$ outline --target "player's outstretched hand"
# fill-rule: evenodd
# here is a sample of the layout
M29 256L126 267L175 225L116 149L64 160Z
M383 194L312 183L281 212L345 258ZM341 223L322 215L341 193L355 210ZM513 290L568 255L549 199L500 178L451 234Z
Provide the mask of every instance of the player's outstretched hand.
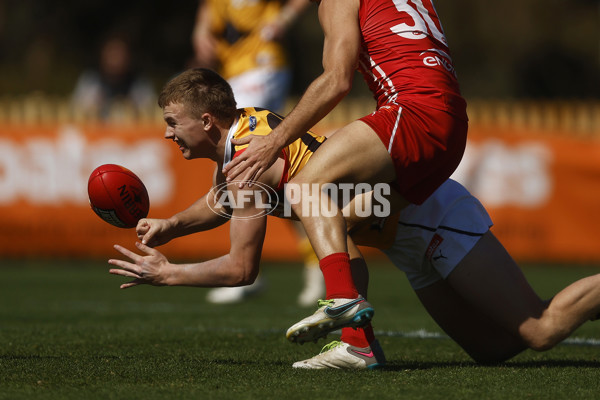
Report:
M137 236L141 243L153 247L165 244L174 238L172 231L172 225L168 219L153 219L145 218L139 220L136 229Z
M121 285L120 288L123 289L143 284L148 284L156 286L163 286L167 284L166 281L170 264L167 258L157 250L136 241L136 247L142 252L146 254L142 256L118 245L114 245L114 248L132 261L127 261L115 259L108 260L108 263L117 267L109 270L109 273L135 279L127 283Z
M276 161L283 147L278 144L271 134L264 136L250 135L240 139L232 139L233 145L241 145L248 144L248 146L240 155L235 157L223 170L223 174L225 175L228 182L239 181L239 187L241 188L246 184L250 186Z

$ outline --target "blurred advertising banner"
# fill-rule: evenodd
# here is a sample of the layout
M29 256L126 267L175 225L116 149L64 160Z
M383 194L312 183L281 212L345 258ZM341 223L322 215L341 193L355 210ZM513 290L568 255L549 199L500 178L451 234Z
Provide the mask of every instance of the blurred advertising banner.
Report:
M0 126L0 256L105 257L117 256L111 245L118 243L131 248L136 239L134 230L116 228L103 221L91 211L87 197L87 180L92 170L103 163L118 163L135 172L146 184L150 198L150 217L165 218L187 207L210 189L214 164L206 160L185 161L176 146L162 138L164 126L158 122L144 125L86 124L78 125ZM463 183L488 209L494 222L494 232L518 261L600 261L600 247L597 242L597 228L600 222L600 139L591 137L577 138L558 131L554 132L472 126L465 156L453 178ZM162 248L171 259L202 259L226 254L229 249L228 223L218 229L175 240ZM270 217L263 255L265 259L299 260L294 230L289 222Z
M600 219L600 138L596 137L578 137L559 131L537 131L530 129L497 129L474 126L470 130L467 148L462 162L452 177L467 187L487 208L494 223L492 230L515 259L530 261L588 262L600 260L597 229Z

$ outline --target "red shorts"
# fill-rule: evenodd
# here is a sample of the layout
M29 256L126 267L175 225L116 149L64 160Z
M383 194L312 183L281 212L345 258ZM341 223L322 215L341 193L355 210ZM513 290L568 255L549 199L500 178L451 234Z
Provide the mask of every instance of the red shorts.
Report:
M466 143L468 122L447 112L419 105L410 107L395 105L382 107L373 113L360 119L371 127L377 134L390 153L396 170L396 188L403 197L413 204L421 204L452 174L459 164L462 158Z

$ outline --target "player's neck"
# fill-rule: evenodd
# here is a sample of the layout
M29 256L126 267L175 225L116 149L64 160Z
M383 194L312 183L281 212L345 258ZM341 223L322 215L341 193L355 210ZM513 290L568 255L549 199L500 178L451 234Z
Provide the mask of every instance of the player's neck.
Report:
M214 153L215 157L210 159L212 159L222 166L225 154L225 149L228 135L230 130L230 126L226 127L221 126L217 124L217 128L219 133L218 140L216 144Z

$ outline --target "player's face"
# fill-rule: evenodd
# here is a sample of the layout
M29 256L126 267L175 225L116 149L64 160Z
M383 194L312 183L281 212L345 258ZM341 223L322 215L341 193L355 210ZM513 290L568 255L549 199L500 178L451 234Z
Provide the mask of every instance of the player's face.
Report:
M189 159L201 157L205 157L207 136L204 130L204 125L202 121L193 118L187 113L183 104L177 103L171 103L163 108L163 116L167 126L164 136L166 139L173 140L178 146L184 158Z

